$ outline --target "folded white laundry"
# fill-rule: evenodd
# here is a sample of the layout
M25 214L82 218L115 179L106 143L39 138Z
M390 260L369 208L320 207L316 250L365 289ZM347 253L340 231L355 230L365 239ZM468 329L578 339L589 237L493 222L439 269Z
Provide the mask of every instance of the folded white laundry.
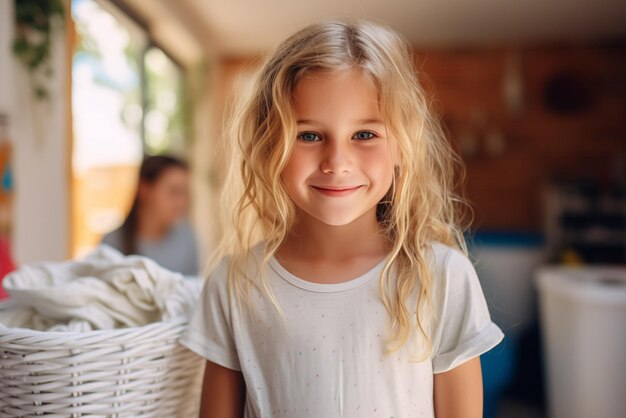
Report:
M188 316L200 293L203 283L200 278L186 278L182 274L165 269L149 258L138 255L126 256L108 244L101 244L83 259L58 262L42 262L25 265L5 277L2 284L11 301L11 309L0 309L0 326L52 331L82 331L140 326L156 321L172 319L181 316Z

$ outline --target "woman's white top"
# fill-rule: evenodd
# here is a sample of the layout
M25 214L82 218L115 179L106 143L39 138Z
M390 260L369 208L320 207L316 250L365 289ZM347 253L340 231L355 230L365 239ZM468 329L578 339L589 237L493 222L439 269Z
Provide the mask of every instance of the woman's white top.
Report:
M440 319L433 326L434 353L430 359L422 362L411 362L409 356L417 353L418 334L414 331L407 346L390 355L384 355L384 340L389 334L389 317L380 295L379 276L390 255L369 271L351 280L337 284L322 284L304 280L290 273L275 258L271 259L265 273L287 320L285 327L271 301L259 291L252 292L255 308L250 316L243 304L241 312L228 292L226 277L228 255L223 258L208 278L187 329L181 338L180 343L214 363L242 372L246 385L245 417L332 418L336 417L433 418L433 374L447 371L472 358L488 351L502 341L504 333L492 320L473 264L461 251L433 240L425 258L430 265L434 307ZM253 247L253 253L260 262L265 241L261 241ZM419 285L408 304L413 313ZM253 275L256 263L247 265ZM390 271L395 274L395 263Z

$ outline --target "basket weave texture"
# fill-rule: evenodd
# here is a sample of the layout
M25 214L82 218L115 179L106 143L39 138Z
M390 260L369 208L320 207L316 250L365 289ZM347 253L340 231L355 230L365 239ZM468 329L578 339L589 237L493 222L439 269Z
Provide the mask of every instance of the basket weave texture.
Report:
M37 417L81 418L166 417L194 418L198 416L203 373L205 363L202 358L177 342L186 327L189 318L181 317L172 320L155 322L139 327L83 332L56 332L0 327L0 418ZM11 308L11 300L0 302L0 311Z

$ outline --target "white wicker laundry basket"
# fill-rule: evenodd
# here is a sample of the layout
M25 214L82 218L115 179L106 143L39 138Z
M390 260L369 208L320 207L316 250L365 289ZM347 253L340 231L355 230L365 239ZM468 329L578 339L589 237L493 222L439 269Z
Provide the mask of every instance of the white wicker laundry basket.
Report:
M0 327L0 418L37 417L104 417L111 418L134 417L168 417L194 418L198 416L201 386L205 363L202 358L178 343L178 339L187 325L188 318L182 317L173 321L156 322L139 327L83 332L52 332ZM2 301L0 310L10 308L12 301Z

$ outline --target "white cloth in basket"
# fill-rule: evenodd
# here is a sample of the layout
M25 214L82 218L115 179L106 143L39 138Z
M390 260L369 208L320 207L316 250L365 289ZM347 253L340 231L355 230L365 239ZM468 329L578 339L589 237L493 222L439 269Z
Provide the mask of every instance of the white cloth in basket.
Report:
M6 276L2 283L13 305L13 309L4 309L0 314L0 326L25 328L50 331L87 331L140 326L156 321L167 320L184 315L189 315L202 287L202 280L190 278L164 268L151 259L140 255L125 256L115 248L103 243L82 259L59 262L43 262L26 265Z

